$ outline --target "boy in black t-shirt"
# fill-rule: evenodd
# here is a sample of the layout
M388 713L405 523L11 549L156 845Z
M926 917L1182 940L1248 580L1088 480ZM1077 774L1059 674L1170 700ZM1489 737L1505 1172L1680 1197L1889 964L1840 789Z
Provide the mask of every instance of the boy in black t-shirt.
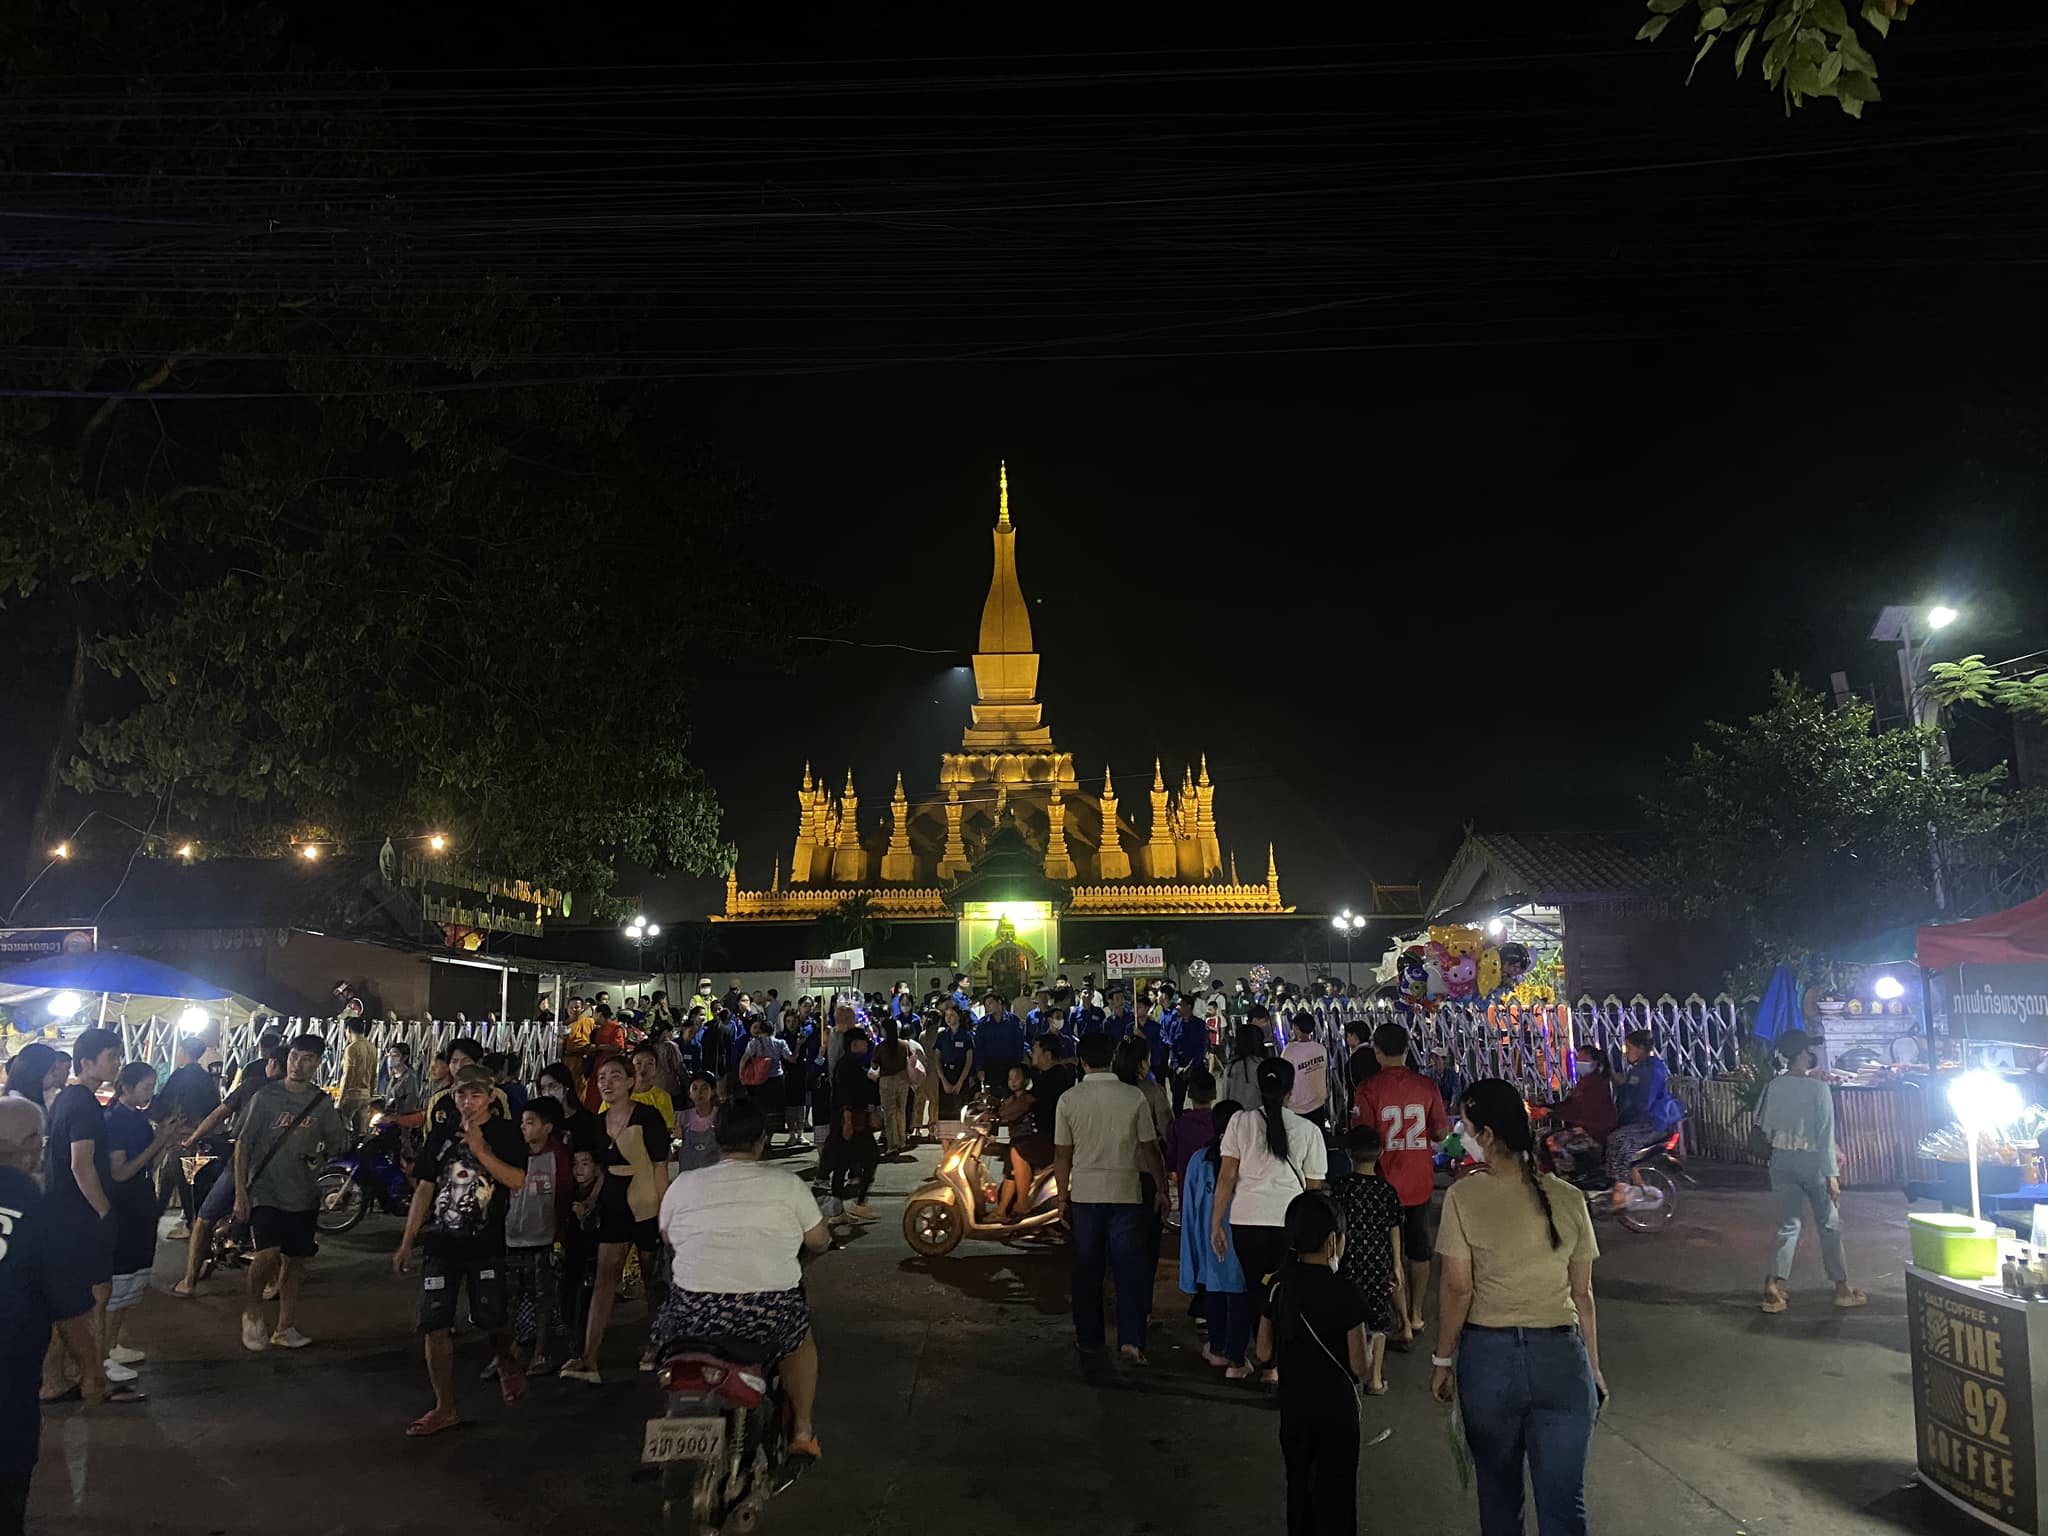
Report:
M527 1175L527 1149L519 1131L495 1111L497 1089L493 1076L480 1065L467 1065L456 1074L451 1095L458 1119L435 1127L415 1165L416 1185L404 1235L391 1263L398 1274L409 1272L414 1241L425 1228L422 1299L419 1324L436 1405L406 1428L408 1436L430 1436L461 1422L454 1403L452 1333L458 1288L467 1287L472 1324L492 1337L502 1397L510 1405L526 1393L526 1377L514 1351L507 1301L505 1223L511 1194L523 1188Z
M1366 1302L1358 1288L1338 1273L1346 1241L1342 1212L1323 1191L1305 1191L1290 1203L1283 1228L1292 1258L1273 1283L1268 1314L1259 1324L1258 1355L1278 1361L1281 1442L1286 1473L1286 1530L1289 1536L1317 1536L1356 1531L1356 1491L1359 1454L1358 1382L1367 1370Z

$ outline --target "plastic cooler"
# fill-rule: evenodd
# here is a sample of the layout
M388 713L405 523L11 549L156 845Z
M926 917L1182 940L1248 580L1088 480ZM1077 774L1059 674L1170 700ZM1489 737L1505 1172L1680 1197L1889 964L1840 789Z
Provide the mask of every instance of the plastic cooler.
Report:
M1913 1261L1916 1266L1954 1279L1978 1279L1998 1274L2000 1260L1997 1229L1993 1223L1958 1214L1938 1213L1913 1213L1908 1216Z

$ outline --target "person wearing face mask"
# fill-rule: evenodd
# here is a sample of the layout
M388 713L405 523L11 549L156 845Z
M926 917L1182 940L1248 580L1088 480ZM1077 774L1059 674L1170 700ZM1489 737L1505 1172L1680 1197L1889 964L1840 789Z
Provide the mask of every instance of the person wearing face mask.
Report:
M71 1060L67 1053L40 1042L33 1042L22 1049L8 1063L5 1097L25 1099L46 1111L68 1080Z
M1286 1207L1284 1226L1285 1258L1271 1281L1258 1339L1259 1353L1279 1363L1280 1440L1286 1471L1286 1533L1296 1536L1355 1536L1359 1449L1359 1384L1368 1369L1367 1304L1358 1287L1340 1273L1347 1238L1342 1211L1326 1192L1313 1190L1296 1194Z
M557 1062L544 1067L538 1075L538 1088L541 1096L554 1099L562 1108L560 1133L570 1152L595 1150L601 1139L598 1117L582 1107L573 1070L565 1063Z
M1521 1536L1525 1462L1543 1536L1584 1536L1588 1528L1583 1495L1586 1460L1596 1415L1607 1394L1600 1368L1591 1274L1598 1251L1586 1202L1570 1184L1536 1169L1532 1128L1519 1088L1493 1077L1470 1084L1461 1103L1465 1146L1481 1167L1446 1191L1437 1248L1442 1270L1431 1391L1440 1402L1460 1401L1478 1494L1481 1536Z

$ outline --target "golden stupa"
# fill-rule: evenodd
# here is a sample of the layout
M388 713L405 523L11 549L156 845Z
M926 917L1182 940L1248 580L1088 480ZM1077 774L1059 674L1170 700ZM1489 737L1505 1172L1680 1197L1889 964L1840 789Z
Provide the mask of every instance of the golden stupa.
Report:
M728 876L725 910L714 922L804 922L833 915L857 895L878 919L960 919L965 942L969 921L1043 928L1060 917L1272 916L1286 913L1271 846L1262 883L1241 883L1221 844L1206 754L1184 768L1177 790L1154 759L1148 828L1141 830L1122 814L1107 765L1097 789L1082 789L1072 755L1057 749L1037 698L1039 660L1017 566L1006 467L999 469L999 505L992 535L994 566L972 663L977 696L958 751L942 755L936 792L911 799L898 772L887 816L863 827L851 770L837 794L807 763L798 793L799 821L785 871L780 858L768 889L741 890L736 870Z

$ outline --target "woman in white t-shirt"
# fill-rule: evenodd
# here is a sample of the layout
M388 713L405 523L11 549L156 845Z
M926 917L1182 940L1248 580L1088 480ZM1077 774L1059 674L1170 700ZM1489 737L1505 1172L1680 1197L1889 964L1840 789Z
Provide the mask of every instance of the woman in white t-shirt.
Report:
M1284 1230L1287 1207L1301 1192L1321 1188L1327 1172L1327 1151L1320 1129L1285 1106L1295 1080L1294 1066L1284 1059L1270 1058L1259 1063L1255 1078L1261 1102L1255 1111L1237 1114L1231 1119L1219 1147L1219 1168L1211 1218L1211 1244L1219 1259L1235 1250L1252 1296L1254 1332L1270 1310L1270 1287L1264 1280L1290 1261ZM1250 1376L1253 1367L1247 1364L1225 1371L1233 1380ZM1268 1361L1264 1379L1277 1381L1277 1373Z
M653 1331L665 1354L681 1339L735 1338L758 1345L770 1361L776 1361L795 1419L791 1450L814 1458L820 1454L812 1422L818 1378L818 1356L802 1282L800 1253L828 1249L831 1235L813 1197L792 1174L760 1163L768 1138L767 1116L760 1106L744 1096L719 1108L716 1132L721 1161L675 1179L662 1200L657 1224L674 1251L671 1289Z

